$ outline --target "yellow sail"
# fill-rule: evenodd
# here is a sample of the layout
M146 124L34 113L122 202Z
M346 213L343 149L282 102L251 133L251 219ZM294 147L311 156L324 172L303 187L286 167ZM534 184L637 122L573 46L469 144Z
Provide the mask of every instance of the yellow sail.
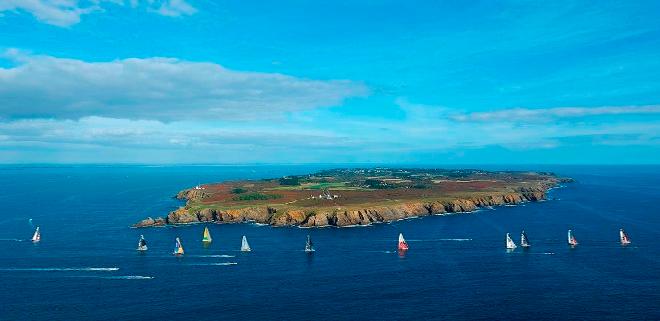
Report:
M208 227L205 227L203 237L203 242L211 242L212 240Z

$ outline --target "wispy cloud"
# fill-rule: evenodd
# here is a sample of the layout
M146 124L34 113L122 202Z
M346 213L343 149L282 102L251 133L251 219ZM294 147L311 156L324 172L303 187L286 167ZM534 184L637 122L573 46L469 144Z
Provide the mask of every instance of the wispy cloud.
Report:
M272 124L268 122L231 123L203 122L179 122L165 123L157 121L118 119L99 117L85 117L77 120L27 119L0 121L0 163L20 161L27 155L39 154L40 161L57 162L60 156L66 159L75 156L80 162L99 161L169 163L173 162L206 163L249 162L300 162L336 161L352 151L363 147L367 144L361 139L327 129L305 128L285 123Z
M7 11L26 12L34 16L36 19L45 23L61 27L67 27L79 23L82 15L89 14L95 12L102 12L107 5L116 5L132 7L132 8L145 7L148 11L155 12L162 15L175 17L185 15L193 15L197 10L193 6L184 0L94 0L90 1L70 0L0 0L0 13Z
M335 105L350 97L366 95L368 91L364 85L355 82L339 80L322 81L298 78L281 74L237 71L227 69L215 63L185 61L172 58L125 59L107 62L90 62L46 56L32 56L9 50L7 55L19 65L5 69L0 68L0 117L15 118L68 118L73 119L89 116L99 116L132 119L153 119L167 121L186 119L261 119L273 118L283 113Z
M464 122L469 121L487 122L488 121L544 121L559 118L574 118L591 116L612 115L623 115L660 114L660 105L646 105L644 106L612 106L590 107L567 107L545 108L534 109L526 108L517 108L507 109L485 112L477 112L461 114L453 114L449 116L451 119Z
M184 0L171 0L167 1L163 1L153 9L158 13L162 15L167 16L176 17L184 15L191 15L197 12L198 10ZM149 2L153 3L156 2L152 0Z

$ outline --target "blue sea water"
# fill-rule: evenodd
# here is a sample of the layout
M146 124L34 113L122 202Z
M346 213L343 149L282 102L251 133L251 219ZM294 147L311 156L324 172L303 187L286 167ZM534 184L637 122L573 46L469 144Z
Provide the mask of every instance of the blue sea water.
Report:
M551 192L549 201L448 216L435 216L364 227L307 229L251 225L208 225L215 241L205 249L200 241L204 225L143 229L130 229L129 225L144 217L163 215L182 204L171 197L179 190L199 183L238 179L253 179L305 173L330 166L0 166L0 244L2 251L0 258L0 320L296 320L422 319L481 320L563 319L620 320L660 320L660 166L542 166L508 167L515 169L549 170L577 180ZM523 227L534 246L528 251L517 250L509 254L504 248L504 234L510 232L517 237ZM410 249L404 257L396 253L397 233L401 232L409 239ZM187 255L179 258L171 256L175 237L181 237ZM317 250L311 257L302 251L307 233L313 236ZM566 245L566 230L572 228L581 244L573 250ZM138 235L144 234L151 247L147 253L135 252ZM624 248L618 242L618 229L624 227L634 243ZM242 234L247 236L254 251L246 254L238 251ZM42 227L42 243L28 242L33 230L32 224Z

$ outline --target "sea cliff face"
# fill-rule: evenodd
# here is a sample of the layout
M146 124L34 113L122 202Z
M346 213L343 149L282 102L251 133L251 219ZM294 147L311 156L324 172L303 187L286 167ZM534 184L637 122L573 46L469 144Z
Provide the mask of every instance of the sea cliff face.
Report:
M556 182L550 183L541 183L536 186L519 188L505 193L501 193L449 200L436 200L402 201L397 203L380 206L356 207L340 207L329 209L302 208L298 209L279 210L270 206L255 206L236 209L223 209L206 208L199 210L193 210L187 205L169 213L167 217L154 219L150 217L135 224L134 227L162 226L168 224L186 224L204 222L227 223L253 222L278 226L298 226L309 227L366 225L383 222L389 222L408 218L432 215L439 215L473 211L482 207L540 201L546 199L547 190L555 186ZM196 200L206 197L204 191L191 189L183 191L177 194L177 199Z

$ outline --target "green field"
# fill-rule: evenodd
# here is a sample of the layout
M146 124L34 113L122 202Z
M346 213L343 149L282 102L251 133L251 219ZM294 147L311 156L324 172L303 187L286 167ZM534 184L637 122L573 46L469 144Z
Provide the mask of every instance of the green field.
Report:
M367 190L367 189L360 187L351 186L347 186L348 182L324 182L320 183L304 183L300 185L296 186L281 186L270 188L268 190L321 190L325 188L335 190Z

